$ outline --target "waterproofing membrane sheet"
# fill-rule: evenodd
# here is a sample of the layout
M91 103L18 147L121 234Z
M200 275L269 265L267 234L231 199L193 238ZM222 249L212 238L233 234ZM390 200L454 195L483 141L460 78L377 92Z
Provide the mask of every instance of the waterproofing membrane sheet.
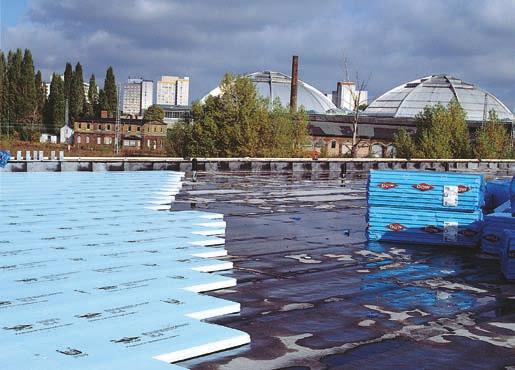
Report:
M179 367L170 363L249 343L250 337L245 333L199 320L240 311L240 304L198 293L234 286L237 280L216 272L233 268L231 262L214 259L227 255L224 247L225 223L222 215L197 211L169 212L170 205L181 188L181 172L109 172L103 173L75 172L71 173L0 173L0 346L0 369L28 369L171 369Z
M368 186L368 212L367 216L369 240L377 240L397 242L408 242L421 244L452 245L473 247L477 245L480 239L483 214L481 208L484 204L484 184L482 175L454 173L442 173L418 171L370 171Z

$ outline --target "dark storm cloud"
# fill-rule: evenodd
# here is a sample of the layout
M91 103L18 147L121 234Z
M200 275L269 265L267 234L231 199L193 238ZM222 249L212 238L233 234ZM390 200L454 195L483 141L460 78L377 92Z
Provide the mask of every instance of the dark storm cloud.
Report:
M515 45L515 2L510 0L470 1L418 0L352 1L273 0L250 1L220 0L89 0L31 0L24 22L5 31L4 48L31 47L40 66L47 74L54 70L62 71L65 61L80 60L89 72L102 76L107 65L113 65L120 80L131 74L156 79L163 74L189 75L192 79L192 97L200 97L217 84L224 72L244 73L267 69L289 72L291 54L299 54L301 58L301 78L322 90L329 91L342 76L342 54L346 55L354 69L364 78L370 77L368 87L372 97L400 83L429 74L445 72L478 84L496 94L512 108L515 104Z

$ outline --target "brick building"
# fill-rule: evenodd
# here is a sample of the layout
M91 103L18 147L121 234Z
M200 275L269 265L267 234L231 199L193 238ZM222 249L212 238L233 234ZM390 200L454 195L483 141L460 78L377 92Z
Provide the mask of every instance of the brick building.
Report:
M120 119L120 149L127 151L138 151L145 152L160 151L164 150L166 135L166 124L158 121L149 121L138 119ZM116 144L116 122L114 118L105 118L86 120L79 120L74 123L74 145L80 149L87 149L98 150L114 148Z

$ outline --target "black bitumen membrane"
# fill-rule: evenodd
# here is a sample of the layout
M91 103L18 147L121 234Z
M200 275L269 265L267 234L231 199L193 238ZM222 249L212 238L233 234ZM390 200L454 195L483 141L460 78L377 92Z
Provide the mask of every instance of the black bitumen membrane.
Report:
M477 250L446 247L373 243L366 242L366 180L344 180L321 175L295 176L285 174L259 175L247 173L207 174L201 173L196 183L191 182L189 176L172 209L196 209L224 213L227 222L226 239L227 259L234 262L234 269L227 273L239 279L236 287L210 293L215 296L241 303L241 313L222 317L211 321L248 332L252 340L250 345L180 363L194 369L500 369L515 365L515 285L505 281L500 274L498 260Z

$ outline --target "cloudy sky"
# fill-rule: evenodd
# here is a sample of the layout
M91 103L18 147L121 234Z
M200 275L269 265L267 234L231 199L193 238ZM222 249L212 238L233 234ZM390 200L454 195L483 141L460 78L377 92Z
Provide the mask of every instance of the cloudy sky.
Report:
M79 60L83 64L86 74L94 73L103 80L106 67L112 64L119 82L131 75L157 80L160 75L185 75L191 77L191 98L199 98L215 86L225 72L247 73L266 69L289 73L292 54L300 55L300 78L325 92L330 91L343 76L342 62L344 54L350 62L350 68L367 81L371 98L403 82L434 73L448 73L477 84L495 94L511 108L515 108L515 1L511 0L355 0L56 0L1 0L1 49L31 48L37 65L47 78L53 70L62 72L67 61L74 63Z

